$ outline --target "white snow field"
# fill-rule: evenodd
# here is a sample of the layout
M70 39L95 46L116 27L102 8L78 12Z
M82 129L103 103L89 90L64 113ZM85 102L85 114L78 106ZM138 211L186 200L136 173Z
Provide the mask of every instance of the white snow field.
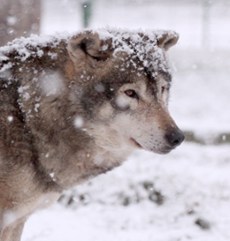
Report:
M134 153L124 165L106 174L100 176L66 193L67 198L60 203L34 214L26 224L22 240L27 241L185 241L189 240L200 241L230 241L230 145L204 145L185 143L167 156L161 156L142 151ZM199 6L201 1L192 1L187 5L181 1L170 1L166 4L161 1L105 1L99 0L94 2L94 12L91 27L101 27L107 25L117 27L152 29L172 29L178 31L181 37L179 43L169 52L174 70L174 80L170 104L170 109L179 126L186 130L193 130L197 135L206 136L211 136L217 133L230 131L230 114L228 106L230 102L230 36L229 31L230 13L230 5L223 1L213 2L210 20L210 39L207 49L202 40L202 10ZM54 0L44 1L43 7L42 32L46 34L52 34L58 31L77 31L81 27L78 1L63 0L58 3ZM62 204L67 202L71 203L68 208ZM74 192L76 198L70 198Z
M185 144L167 156L159 156L144 152L137 152L122 166L83 185L76 188L76 198L71 208L66 208L58 204L48 209L38 212L32 216L26 225L22 241L73 241L77 240L92 241L174 241L180 240L213 241L226 241L230 239L230 212L229 208L230 198L230 178L229 171L230 167L229 146L201 146L193 144Z

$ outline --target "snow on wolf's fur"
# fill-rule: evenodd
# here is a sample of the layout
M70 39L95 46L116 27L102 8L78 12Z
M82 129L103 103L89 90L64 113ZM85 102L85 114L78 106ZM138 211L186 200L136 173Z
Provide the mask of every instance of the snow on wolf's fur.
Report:
M171 35L177 37L176 33L172 31L163 31L159 30L153 31L142 31L141 30L142 34L136 31L119 30L111 30L102 29L95 31L99 36L101 40L112 39L112 46L115 50L114 54L119 51L126 52L131 55L135 55L142 62L144 67L152 71L152 73L158 70L159 68L164 71L169 71L168 63L166 57L165 59L165 54L161 48L157 46L157 39L161 36L165 34L170 32ZM47 46L55 47L62 41L67 41L74 35L80 34L80 32L73 34L61 34L54 36L42 36L32 35L28 38L23 37L15 40L0 48L0 72L1 76L9 71L9 69L13 67L14 63L10 62L10 58L9 57L11 53L17 53L17 58L20 58L21 61L25 61L31 56L42 57L44 53L42 49ZM100 47L103 52L109 47L106 44ZM51 58L56 58L55 54L51 52L47 54L49 54ZM127 44L125 40L129 40L129 45ZM131 61L134 66L135 66L135 62Z

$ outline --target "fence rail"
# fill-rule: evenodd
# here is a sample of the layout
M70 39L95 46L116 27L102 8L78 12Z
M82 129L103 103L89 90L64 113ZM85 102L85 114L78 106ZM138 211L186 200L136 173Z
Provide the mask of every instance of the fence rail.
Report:
M188 142L191 142L203 145L215 145L230 144L230 133L226 132L227 133L222 133L206 135L198 135L194 132L193 131L185 130L184 132L185 136L185 140Z

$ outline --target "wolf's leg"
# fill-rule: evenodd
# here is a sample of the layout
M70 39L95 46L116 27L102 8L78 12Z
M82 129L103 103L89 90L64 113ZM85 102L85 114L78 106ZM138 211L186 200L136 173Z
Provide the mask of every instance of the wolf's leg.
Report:
M0 241L19 241L21 240L21 236L22 232L26 219L27 218L21 218L21 219L17 221L13 224L4 228L4 229L0 231Z

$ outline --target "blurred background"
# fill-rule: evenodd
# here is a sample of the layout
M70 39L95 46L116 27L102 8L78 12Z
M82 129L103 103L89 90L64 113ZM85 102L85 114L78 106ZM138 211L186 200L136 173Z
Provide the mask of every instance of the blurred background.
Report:
M22 240L51 241L73 241L75 236L84 241L180 241L188 240L205 241L230 241L230 209L229 205L230 199L230 113L229 109L230 93L230 0L224 0L42 0L0 0L0 47L18 36L27 36L33 33L44 35L60 32L75 32L87 28L98 28L111 27L133 29L171 29L177 31L180 36L178 44L169 50L174 76L169 108L174 118L178 124L186 133L187 142L175 151L164 157L144 152L134 153L124 165L112 172L102 176L65 193L60 200L61 206L56 206L47 211L34 215L28 223Z
M229 26L230 4L228 0L152 0L57 0L1 0L1 18L0 27L1 45L14 38L23 35L28 35L31 33L36 33L51 34L62 31L78 31L85 27L94 28L109 26L123 27L132 29L145 28L152 29L163 28L176 29L181 35L180 47L202 48L212 50L218 48L224 49L229 47L230 36L229 35Z

